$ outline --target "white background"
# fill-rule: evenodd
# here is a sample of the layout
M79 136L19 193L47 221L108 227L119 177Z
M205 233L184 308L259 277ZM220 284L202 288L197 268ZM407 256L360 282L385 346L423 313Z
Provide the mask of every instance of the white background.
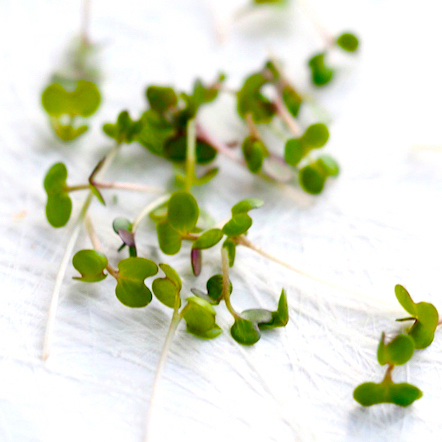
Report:
M247 196L263 197L266 206L254 213L250 240L295 266L340 287L336 289L301 277L246 250L239 250L232 279L237 310L258 306L272 308L283 286L289 297L291 319L286 328L267 333L254 348L239 347L228 334L230 319L221 305L219 322L226 332L214 341L201 341L186 333L182 324L174 340L159 389L151 429L151 441L176 440L336 441L441 439L442 429L440 415L442 346L439 334L430 348L417 352L405 368L394 369L394 380L415 383L425 395L406 410L387 405L364 410L352 399L353 388L363 381L381 381L384 370L376 361L377 342L383 329L391 336L400 329L394 319L404 315L394 296L394 284L403 283L416 301L430 301L442 310L440 287L441 252L442 142L440 134L442 86L440 78L441 9L436 1L346 0L308 2L311 9L331 34L353 29L362 39L358 56L332 55L337 71L335 83L319 91L309 86L305 60L322 46L322 40L301 8L291 5L281 12L265 8L232 24L230 20L240 2L184 0L106 2L92 2L91 38L102 45L101 55L103 104L91 121L93 129L76 142L66 146L55 139L38 100L52 72L59 66L63 51L80 26L80 1L21 1L3 0L0 5L0 217L2 229L0 239L0 441L143 441L151 386L171 312L155 301L146 309L132 310L121 305L114 296L112 280L92 286L71 281L75 271L69 267L62 290L51 357L45 362L41 361L42 340L53 283L70 228L52 230L45 221L42 182L46 170L57 161L67 162L70 183L83 183L96 162L112 145L100 132L101 123L113 120L121 109L128 109L135 118L145 107L144 90L147 84L170 84L187 91L197 75L210 82L218 70L227 72L232 89L248 74L260 68L270 53L284 61L287 75L320 105L320 112L304 112L300 119L303 126L324 117L332 131L327 150L341 163L342 175L318 198L269 186L223 158L219 162L222 172L208 187L196 191L198 202L220 220L227 219L231 205ZM108 177L165 186L172 175L172 168L136 145L125 147ZM107 252L113 260L119 242L108 222L115 215L133 218L152 197L118 194L118 203L104 209L95 204L91 211ZM202 286L209 275L219 271L218 251L205 254L206 272L196 281L191 277L186 253L174 258L155 255L156 240L147 222L141 230L141 255L176 265L185 279L185 289ZM224 141L243 138L245 129L228 97L222 97L220 104L204 111L203 122ZM90 247L83 231L76 249ZM273 135L274 149L282 149L282 142ZM83 197L75 195L77 209Z

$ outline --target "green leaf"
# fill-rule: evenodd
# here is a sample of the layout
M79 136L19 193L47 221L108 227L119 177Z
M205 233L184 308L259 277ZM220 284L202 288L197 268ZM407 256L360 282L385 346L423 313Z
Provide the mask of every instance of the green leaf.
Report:
M95 113L100 104L101 98L100 93L96 85L90 81L80 80L76 83L76 88L71 92L67 91L59 84L55 83L48 86L42 94L42 104L47 113L51 116L57 118L65 114L72 116L78 115L83 117L87 117Z
M252 224L252 220L247 213L240 213L235 215L224 225L222 230L224 234L230 237L235 237L246 233Z
M358 49L359 43L358 39L355 35L351 33L345 32L338 36L336 40L336 44L344 50L350 52L354 52Z
M168 203L167 219L171 226L179 232L185 234L191 232L195 227L197 223L199 215L199 210L197 202L191 194L185 191L178 191L173 193Z
M422 397L422 392L416 387L407 383L403 383L395 384L391 382L378 384L371 382L360 384L355 390L353 394L355 400L363 406L370 406L382 403L391 403L405 407L411 405L416 400Z
M72 202L68 194L64 193L59 193L61 194L48 195L48 198L46 206L46 216L48 221L53 227L57 228L62 227L68 223L72 210Z
M292 138L287 141L285 146L284 157L287 164L294 167L298 165L301 160L302 160L309 150L301 141L301 139L296 138Z
M69 102L69 94L59 83L55 83L50 85L43 91L42 96L42 104L44 109L50 116L58 118L63 114L67 113L70 107Z
M144 280L149 277L154 276L158 271L158 267L153 261L139 257L131 257L119 262L118 267L119 270L117 280L116 295L120 302L129 307L136 308L143 307L149 304L152 299L152 292L144 285Z
M206 249L210 248L214 246L222 239L223 235L222 230L215 228L217 229L211 229L203 233L193 244L193 248L198 249Z
M107 257L103 254L94 250L79 250L74 256L72 261L74 268L82 275L79 277L75 277L72 279L80 280L86 282L98 282L106 278L104 271L108 264Z
M434 333L438 324L439 318L438 311L432 304L424 302L414 303L414 302L405 288L400 285L395 285L395 294L401 306L417 320L415 322L408 332L409 335L414 339L416 349L420 349L428 347L432 342L434 338Z
M266 323L259 324L259 328L262 330L267 329L271 329L279 327L285 327L289 320L288 306L286 294L283 288L278 303L278 307L276 311L271 312L272 316L272 320Z
M319 53L314 56L309 60L308 64L311 69L311 79L314 85L319 86L323 86L329 83L332 79L334 75L334 71L326 66L324 62L325 53Z
M402 286L398 284L398 285L395 286L395 293L398 301L404 309L414 317L416 316L417 312L416 305L409 294L407 290Z
M83 80L79 80L76 89L71 93L70 98L70 103L71 113L84 117L88 117L92 115L96 112L99 107L101 100L100 92L95 84L89 81Z
M270 81L260 73L250 75L245 81L244 84L237 94L237 111L242 118L245 118L247 114L251 114L252 118L255 123L269 123L275 114L275 108L271 102L261 94L261 88Z
M103 130L105 134L114 139L119 143L130 143L138 139L138 137L141 132L143 128L143 120L135 121L137 120L132 120L128 112L123 110L118 116L117 120L115 124L108 123L103 125Z
M321 167L324 172L327 176L338 176L340 171L338 163L330 156L325 154L320 156L319 156L316 161L319 167Z
M49 223L54 227L62 227L68 222L72 209L72 202L66 190L67 169L63 163L56 163L48 171L44 179L44 188L47 194L46 215Z
M294 117L298 116L301 105L303 101L301 97L292 86L287 85L283 88L282 95L283 101L287 109Z
M377 354L380 365L390 364L393 365L402 365L409 361L413 354L415 346L413 340L410 336L401 334L396 337L387 345L385 345L385 335L383 332L378 348L378 352Z
M305 132L301 138L302 143L310 149L319 148L323 147L327 142L329 138L329 133L328 129L326 125L322 123L318 123L311 125L307 128Z
M241 201L234 205L231 210L233 216L242 213L246 213L251 210L259 208L263 206L264 202L263 200L256 198L250 198Z
M250 320L240 318L236 318L235 321L230 330L232 337L239 343L243 345L250 346L256 343L260 339L261 335L258 326Z
M195 297L186 298L187 304L182 311L183 318L186 322L188 332L198 337L208 339L214 338L220 334L221 330L215 321L216 312L210 303L201 298L195 296Z
M137 141L151 152L162 157L164 154L164 146L167 140L175 134L175 128L161 115L152 109L151 109L144 112L140 120L142 123L142 127L136 138Z
M207 281L206 286L209 298L214 302L218 303L222 300L223 294L223 275L219 274L214 275ZM229 280L229 293L232 293L233 287L231 282Z
M236 253L236 246L235 242L231 239L227 238L224 242L222 247L226 249L228 255L229 263L229 267L233 267Z
M77 138L81 135L87 131L88 127L87 125L83 125L78 127L74 127L71 125L65 125L53 124L53 127L58 137L64 141L71 141Z
M325 185L326 177L322 169L315 163L310 164L305 166L299 171L299 179L301 187L307 192L314 195L321 193Z
M174 162L184 163L186 159L187 145L187 138L186 134L180 134L165 141L163 149L163 153L166 158ZM196 146L196 163L202 165L212 162L215 158L217 153L215 149L207 143L197 139Z
M219 170L218 168L212 168L207 171L201 176L194 179L193 182L194 185L203 185L209 182L210 181L218 174Z
M180 233L171 226L167 219L161 221L157 223L157 234L160 248L165 254L169 255L173 255L179 252L181 248L182 238Z
M62 193L66 192L66 188L67 170L66 166L61 162L53 165L49 170L46 175L44 179L44 188L47 194L50 195Z
M389 401L399 406L406 407L412 404L416 400L422 397L423 393L420 389L411 384L405 383L399 383L397 384L391 384L389 392Z
M269 155L268 151L266 147L262 141L255 138L251 136L249 136L244 139L242 146L242 150L248 169L253 173L260 173L264 159Z
M175 280L169 278L166 273L166 278L158 278L153 281L152 288L153 291L158 300L168 307L173 308L175 307L175 304L180 295L181 285L181 279L180 281L180 285L177 285ZM160 267L166 266L166 264L160 264ZM172 270L176 273L172 268L167 266ZM180 304L179 302L178 306L179 308Z
M178 97L172 87L153 86L147 87L146 94L147 98L152 109L160 113L164 113L166 111L170 108L177 105L178 101Z

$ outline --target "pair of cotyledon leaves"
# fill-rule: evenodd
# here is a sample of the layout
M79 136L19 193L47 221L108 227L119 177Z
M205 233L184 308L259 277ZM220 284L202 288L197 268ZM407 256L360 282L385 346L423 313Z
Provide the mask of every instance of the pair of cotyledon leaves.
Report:
M407 334L401 334L394 338L389 344L385 345L385 334L382 335L378 348L378 362L382 365L390 364L390 366L403 365L411 359L415 349L422 349L427 347L432 343L439 318L437 310L432 304L424 302L415 303L405 288L399 284L395 288L395 294L400 304L411 316L398 321L414 321ZM415 386L407 383L394 384L389 376L380 384L370 382L359 385L354 392L354 397L361 405L368 406L383 403L393 403L400 406L408 406L422 396L422 392Z
M158 267L153 261L139 257L130 257L119 262L115 276L117 283L115 291L117 297L120 302L128 307L139 308L147 306L152 300L152 293L145 283L145 279L157 275ZM221 330L215 322L215 312L211 304L203 299L195 297L186 298L187 304L182 311L182 317L186 322L188 332L202 338L214 338L220 334ZM108 265L107 257L103 254L94 250L81 250L73 256L73 266L80 272L81 276L73 278L85 282L99 282L108 276L104 271ZM180 308L180 293L182 286L181 279L174 269L166 264L159 264L160 269L164 272L165 277L155 279L152 284L152 290L158 300L168 307L175 308Z
M293 86L282 80L282 76L273 62L268 61L262 70L248 76L245 80L241 88L237 93L237 110L240 116L244 119L249 114L254 122L258 124L270 122L276 114L276 108L273 102L262 93L263 87L269 85L273 85L280 94L284 104L289 112L295 117L298 115L303 99Z
M100 105L101 98L99 90L95 84L89 81L84 80L80 80L75 83L75 87L72 91L66 90L60 83L54 83L50 85L43 91L42 98L42 104L45 110L53 120L52 125L57 135L64 141L70 141L83 134L88 128L87 124L75 127L71 124L63 124L61 118L64 116L71 118L79 117L86 118L94 114Z
M308 155L311 150L321 148L326 144L329 138L329 132L327 126L321 123L317 123L308 127L301 137L289 139L286 143L285 147L284 158L288 165L295 167ZM299 170L299 181L302 188L307 192L315 195L321 193L328 177L337 176L339 173L339 167L336 161L330 155L321 155L315 160L306 165Z
M66 182L68 174L65 164L60 162L53 165L46 174L43 183L45 191L47 195L46 212L46 216L49 223L54 227L63 227L69 220L72 210L72 201L69 195L69 188ZM89 187L92 192L102 204L105 204L104 200L94 181L95 176L104 162L100 161L93 171L89 178Z
M191 194L185 191L178 191L173 193L166 205L166 212L156 218L157 226L157 232L160 249L165 253L172 256L180 251L183 239L189 239L197 230L197 224L200 212L197 201ZM252 220L248 214L248 211L262 206L263 201L252 198L237 203L232 209L232 218L220 229L214 228L204 232L194 240L192 246L191 257L194 274L199 275L201 268L201 250L211 248L220 242L224 235L227 237L223 244L228 253L230 267L234 262L236 244L234 239L239 236L247 233L252 224Z
M308 63L311 70L311 80L314 85L319 86L323 86L329 83L334 78L334 70L328 66L325 61L326 56L326 52L322 52L311 57ZM338 47L347 52L353 52L357 51L359 44L357 37L353 33L346 32L339 35L334 42Z
M186 161L187 143L186 127L188 122L195 117L200 107L217 99L219 86L225 79L225 75L221 73L213 86L206 86L199 78L195 82L191 94L177 93L173 88L165 86L149 86L146 91L146 96L150 106L149 110L145 111L141 118L142 127L137 137L137 141L153 153L164 157L176 163L182 163ZM213 161L216 156L216 150L205 141L197 137L196 144L196 164L207 164ZM212 176L204 177L208 181Z

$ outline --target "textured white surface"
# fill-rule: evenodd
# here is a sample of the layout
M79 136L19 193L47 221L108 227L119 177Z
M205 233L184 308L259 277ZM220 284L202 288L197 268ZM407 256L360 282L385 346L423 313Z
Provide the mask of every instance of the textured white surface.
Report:
M226 333L214 341L201 341L185 333L181 324L169 354L154 413L151 441L177 440L342 441L441 440L442 428L440 416L442 345L438 334L432 347L416 354L406 367L395 370L395 379L416 383L425 396L407 410L386 406L364 410L352 400L352 391L359 382L382 379L383 371L375 361L379 333L399 330L393 320L403 314L394 297L394 284L404 284L416 300L429 300L442 310L440 293L441 243L442 152L417 146L442 146L440 133L442 85L440 78L441 9L437 2L427 0L417 3L388 0L315 0L310 3L331 32L353 29L362 37L361 55L336 59L341 69L333 86L317 92L308 86L304 62L309 54L321 48L321 42L308 20L294 7L287 13L257 13L232 27L227 24L237 2L191 0L92 2L92 38L103 43L104 103L93 121L93 130L69 147L55 141L39 103L40 92L59 61L64 47L79 28L79 1L2 1L0 5L0 148L2 153L0 167L0 281L0 441L142 441L150 391L170 313L156 302L141 310L127 309L116 300L110 279L96 286L72 282L73 269L68 270L63 287L51 358L44 364L40 357L50 293L69 229L51 230L44 217L45 198L41 183L46 169L57 160L67 162L71 183L83 181L109 144L99 129L102 122L113 119L123 107L136 115L144 106L143 90L148 83L170 83L186 90L197 75L210 80L220 68L229 74L229 82L234 88L247 73L259 68L270 52L286 61L288 72L305 91L315 96L331 118L329 150L342 164L342 175L318 198L286 193L265 185L222 158L222 172L207 189L197 191L199 202L221 220L227 218L231 204L247 196L262 196L267 205L255 215L249 238L270 252L329 282L366 295L368 300L306 280L246 250L240 250L232 277L239 311L252 305L272 307L283 285L289 294L291 320L286 328L265 334L254 348L241 348ZM172 169L136 146L125 147L114 168L117 177L165 186ZM243 124L229 114L233 104L225 98L220 105L205 112L204 122L226 141L244 134ZM91 211L111 257L119 242L110 229L108 212L96 204ZM216 270L218 255L206 253L206 270L196 283L191 279L186 256L166 260L188 275L185 288L204 284L211 262ZM111 213L133 217L147 201L145 197L121 195ZM156 243L147 225L142 228L142 253L148 257ZM227 34L222 45L217 42L215 28ZM222 312L220 322L227 329L230 318ZM75 249L89 245L84 233Z

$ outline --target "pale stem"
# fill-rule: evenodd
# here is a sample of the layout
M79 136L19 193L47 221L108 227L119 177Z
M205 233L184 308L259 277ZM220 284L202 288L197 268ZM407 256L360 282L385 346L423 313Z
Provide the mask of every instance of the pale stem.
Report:
M85 46L88 46L90 42L89 35L90 12L90 0L83 0L82 11L82 34L81 32L83 42Z
M196 130L195 119L188 120L187 129L187 139L186 162L186 186L185 188L187 192L190 192L195 175L195 168L196 146Z
M56 277L53 290L51 297L43 345L43 352L42 357L44 361L49 357L53 336L53 332L55 324L55 320L59 299L62 284L70 258L74 247L77 240L82 222L88 208L92 200L92 193L89 193L73 226L72 231L65 249Z
M228 310L232 315L235 319L239 319L240 317L233 307L230 301L230 289L229 270L228 255L227 251L224 247L221 249L222 261L222 278L223 282L222 293L226 306Z
M324 280L316 277L291 265L288 263L270 254L254 244L248 240L245 236L241 235L241 236L237 238L237 243L241 245L245 246L259 254L267 259L276 263L311 280L322 284L339 291L343 291L359 298L363 298L370 302L379 302L363 294L335 285ZM381 303L390 307L390 304L379 301Z
M147 216L156 208L165 202L170 198L169 194L162 196L154 201L150 203L146 206L143 209L135 219L132 224L132 232L135 233L141 221Z
M206 142L214 148L218 152L226 156L237 163L243 166L246 166L244 161L243 161L235 155L233 151L222 142L211 135L198 123L196 125L198 138Z
M94 249L98 252L103 253L103 249L100 242L92 223L91 219L87 213L84 219L84 223L90 239L92 245ZM116 279L118 278L118 271L109 264L108 265L107 263L106 268L111 275Z
M306 0L297 0L298 3L303 10L305 14L322 38L327 46L332 46L335 40L333 35L325 29L325 28L321 23L314 12L307 4Z
M261 139L260 133L259 133L255 123L254 122L251 114L247 112L246 116L246 120L249 131L251 136L256 139L258 140L262 140Z
M132 191L146 193L163 193L164 191L163 189L156 187L133 183L115 182L93 182L94 186L99 189L112 189ZM70 191L85 190L90 188L89 184L80 185L68 186L65 190Z
M68 263L79 234L80 227L89 207L93 197L93 193L89 192L85 200L78 216L74 223L70 237L61 261L59 269L55 280L54 287L51 296L48 314L43 345L43 352L42 357L44 361L49 357L50 353L54 330L56 313L58 305L61 287L66 271ZM98 175L102 175L114 161L120 146L120 144L116 144L108 154L105 159L103 166Z
M149 402L148 411L146 422L145 442L149 442L149 438L153 413L153 408L158 387L158 385L162 375L170 346L177 328L182 318L182 312L181 315L178 311L179 305L176 301L173 315L166 336L156 370L155 377L153 382L151 394ZM180 297L177 297L178 302Z
M277 94L275 98L273 103L276 109L277 113L286 125L290 130L296 137L301 137L302 133L301 129L295 120L285 107L279 94Z

